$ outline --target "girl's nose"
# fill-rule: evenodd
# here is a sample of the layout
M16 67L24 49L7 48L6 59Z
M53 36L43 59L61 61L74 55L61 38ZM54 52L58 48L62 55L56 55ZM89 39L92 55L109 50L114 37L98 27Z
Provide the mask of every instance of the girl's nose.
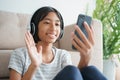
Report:
M51 28L52 30L56 30L56 27L55 23L52 23Z

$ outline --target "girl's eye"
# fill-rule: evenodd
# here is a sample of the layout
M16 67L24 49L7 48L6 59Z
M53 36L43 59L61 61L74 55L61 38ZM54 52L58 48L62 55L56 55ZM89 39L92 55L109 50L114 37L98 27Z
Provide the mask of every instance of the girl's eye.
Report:
M48 22L44 22L44 24L51 24Z
M60 24L58 23L54 24L57 26L60 26Z

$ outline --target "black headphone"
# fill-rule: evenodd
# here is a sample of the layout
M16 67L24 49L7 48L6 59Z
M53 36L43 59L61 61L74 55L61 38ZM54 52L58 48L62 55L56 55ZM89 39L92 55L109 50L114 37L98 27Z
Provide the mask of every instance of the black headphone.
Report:
M64 24L63 19L60 13L55 9L51 7L46 6L46 7L39 8L33 15L30 22L30 28L31 26L30 31L30 32L32 35L34 39L35 43L36 43L41 40L39 39L38 34L38 25L41 20L43 20L44 17L47 16L48 13L51 12L55 12L58 17L60 20L60 25L61 29L59 37L57 40L61 39L63 35L64 31Z

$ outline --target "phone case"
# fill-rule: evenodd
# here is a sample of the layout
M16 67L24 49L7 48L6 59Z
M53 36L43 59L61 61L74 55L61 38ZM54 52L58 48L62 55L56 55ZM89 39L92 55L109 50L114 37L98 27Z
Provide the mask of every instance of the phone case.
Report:
M78 17L77 24L81 30L82 30L86 37L88 37L88 35L84 26L83 23L85 20L87 22L90 27L92 19L90 16L82 14L81 13ZM77 32L78 31L75 31L75 35L81 40L82 40ZM75 51L77 49L72 45L72 47Z

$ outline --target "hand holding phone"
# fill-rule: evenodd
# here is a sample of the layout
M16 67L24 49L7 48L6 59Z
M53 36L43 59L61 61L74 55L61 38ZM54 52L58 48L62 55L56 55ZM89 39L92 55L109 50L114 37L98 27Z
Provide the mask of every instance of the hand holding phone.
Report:
M84 21L86 21L89 26L90 27L92 19L91 17L86 15L80 14L78 17L77 24L82 31L88 39L88 34L83 24ZM79 35L75 29L75 35L82 41L81 37ZM76 50L76 49L72 44L72 49Z

